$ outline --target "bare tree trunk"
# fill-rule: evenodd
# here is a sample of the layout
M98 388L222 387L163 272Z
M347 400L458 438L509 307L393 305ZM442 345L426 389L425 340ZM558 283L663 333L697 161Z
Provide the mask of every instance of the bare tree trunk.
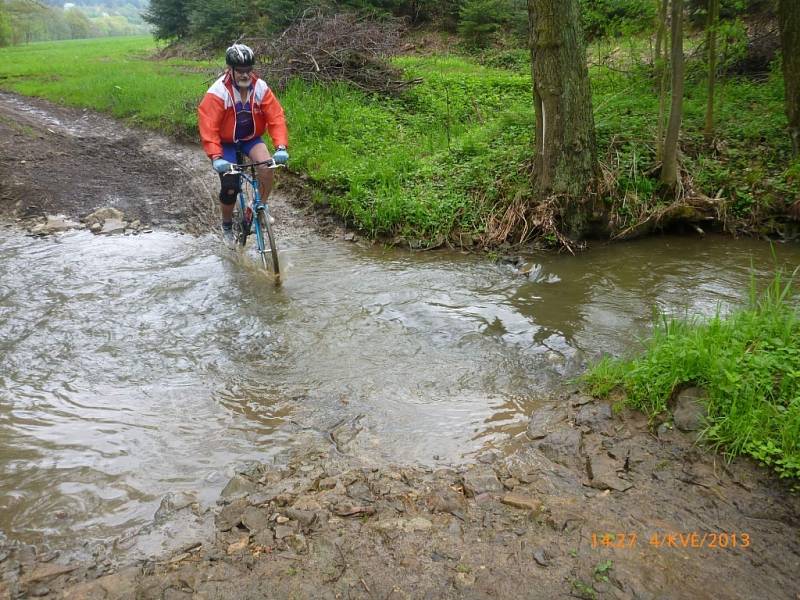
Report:
M668 83L668 61L666 57L668 53L668 43L665 36L667 24L668 0L659 0L660 2L658 31L657 36L657 44L655 71L658 83L659 99L659 108L657 125L656 144L656 159L658 163L663 160L663 150L666 108L666 99ZM664 47L664 54L661 47L662 43Z
M715 130L714 123L714 101L716 78L716 61L717 57L716 52L717 26L719 15L719 0L708 0L708 21L707 25L706 38L708 57L708 83L707 104L705 121L704 136L706 143L709 144L713 142Z
M789 131L792 141L794 157L800 156L800 3L796 0L779 0L778 19L780 24L786 109L789 125Z
M678 170L678 145L682 119L684 84L683 28L683 0L672 0L671 21L671 31L672 95L670 115L664 146L664 156L660 180L666 187L675 188L677 184Z
M668 0L655 0L658 7L656 27L655 59L653 64L658 65L662 59L662 50L664 46L666 30L666 16L668 4Z
M592 101L584 41L580 26L578 0L527 0L531 33L532 70L536 116L536 151L534 188L540 201L555 196L562 198L560 205L563 223L572 237L583 237L586 233L594 210L586 201L588 191L596 179L598 166Z

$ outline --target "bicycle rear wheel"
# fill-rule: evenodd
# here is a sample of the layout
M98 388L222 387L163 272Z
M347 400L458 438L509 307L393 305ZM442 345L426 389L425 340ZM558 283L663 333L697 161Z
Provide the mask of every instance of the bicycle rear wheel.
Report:
M275 275L276 279L280 279L280 268L275 236L270 220L268 212L266 208L261 208L257 215L259 226L257 234L260 238L258 241L259 249L264 268L271 272Z

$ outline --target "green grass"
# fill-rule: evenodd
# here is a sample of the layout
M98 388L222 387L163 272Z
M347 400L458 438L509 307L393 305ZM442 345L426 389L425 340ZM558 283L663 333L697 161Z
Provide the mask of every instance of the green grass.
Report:
M106 38L37 43L0 49L0 86L26 95L42 97L66 105L92 108L149 128L173 135L185 135L196 130L196 117L191 108L208 86L203 84L208 75L197 73L198 68L211 69L211 64L180 60L155 61L150 58L157 47L150 36Z
M604 358L583 377L593 395L604 397L619 386L626 392L628 405L653 417L667 411L668 401L677 390L689 385L700 386L708 392L708 426L703 433L704 439L733 456L746 454L773 468L781 477L800 478L800 309L794 272L789 278L779 271L762 294L757 294L752 283L749 304L724 316L719 314L707 321L661 317L642 355L629 359Z
M335 210L371 236L397 237L428 246L466 235L477 240L485 233L490 215L501 213L512 201L531 197L529 178L534 122L529 61L525 51L491 51L474 58L456 56L400 57L394 61L411 77L421 77L424 82L397 99L378 98L342 85L324 87L295 82L278 94L287 114L291 140L291 167L307 174ZM156 44L147 37L54 42L0 49L0 87L74 106L86 106L171 135L196 140L196 106L222 61L151 60ZM782 81L778 73L762 84L738 79L723 82L719 95L719 134L724 143L716 154L707 151L700 141L706 92L700 80L688 84L683 142L686 164L700 192L730 198L730 216L745 219L793 199L797 191L797 178L787 171L790 147L783 110ZM606 199L620 229L635 223L662 204L653 175L656 99L646 67L631 61L617 65L622 71L596 65L591 69L599 155L617 182ZM645 54L645 44L635 41L621 47L636 58ZM598 60L618 50L611 46L590 50L591 60Z

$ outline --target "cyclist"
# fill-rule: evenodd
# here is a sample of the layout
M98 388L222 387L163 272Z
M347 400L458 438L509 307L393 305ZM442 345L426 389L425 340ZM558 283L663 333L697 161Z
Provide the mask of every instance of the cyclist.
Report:
M228 244L233 242L232 223L232 214L239 188L239 175L226 174L232 163L236 163L236 151L240 151L254 162L267 161L271 156L261 136L268 131L275 148L273 158L277 164L287 164L289 156L287 151L288 133L282 107L270 88L253 70L255 55L252 49L246 45L236 43L226 49L226 63L228 67L223 75L213 83L202 99L198 109L199 130L204 150L212 162L212 168L220 174L221 186L219 197L222 215L223 238ZM266 200L272 188L273 178L272 170L265 167L258 167L258 177L261 195Z

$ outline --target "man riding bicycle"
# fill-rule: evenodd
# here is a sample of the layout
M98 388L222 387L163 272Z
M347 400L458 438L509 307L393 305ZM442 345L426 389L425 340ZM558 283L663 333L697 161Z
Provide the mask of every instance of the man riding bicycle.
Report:
M270 159L270 154L261 136L268 130L276 151L272 157L277 164L287 164L289 156L287 151L288 133L282 107L268 85L253 72L255 57L253 50L245 44L234 44L226 50L226 71L207 91L198 108L199 132L205 152L212 161L212 167L220 174L221 186L219 197L222 216L222 229L224 241L233 243L232 220L233 207L239 190L239 175L226 173L237 160L237 150L255 162L261 162ZM269 197L273 182L273 171L264 165L257 168L261 196L265 200Z

